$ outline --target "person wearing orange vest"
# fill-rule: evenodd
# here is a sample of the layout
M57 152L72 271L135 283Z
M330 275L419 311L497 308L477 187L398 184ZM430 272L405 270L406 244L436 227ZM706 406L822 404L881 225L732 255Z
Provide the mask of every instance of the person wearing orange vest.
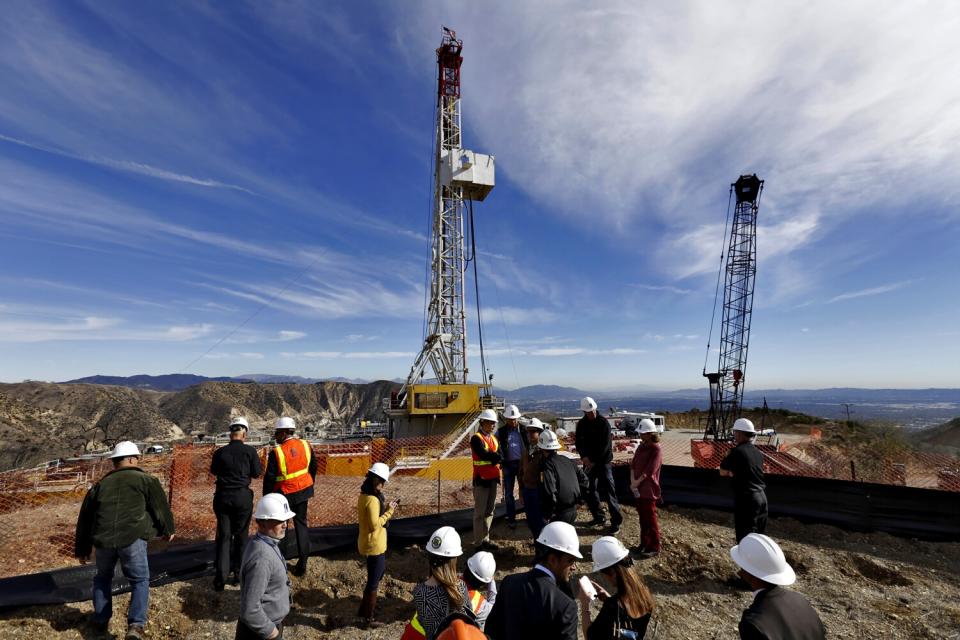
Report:
M492 542L489 536L493 518L501 475L500 465L502 458L499 442L494 432L497 421L497 415L492 409L485 409L479 416L479 429L471 438L470 443L473 465L473 490L475 501L473 524L474 545L481 550L494 551L500 547Z
M269 452L267 466L264 476L263 495L271 493L281 493L286 497L291 509L294 513L294 531L292 535L288 528L283 544L285 557L291 557L294 538L296 546L298 561L291 573L296 576L302 576L306 573L307 561L310 551L310 543L307 525L307 511L309 500L314 495L314 484L317 471L317 463L311 447L307 441L294 437L295 423L292 418L284 416L277 420L275 431L276 446Z
M482 625L490 608L484 608L485 598L479 590L470 589L456 570L457 559L463 552L459 534L452 527L444 526L434 531L427 543L425 549L430 568L430 577L414 586L413 593L416 611L404 630L401 640L434 640L443 622L451 615L460 613Z

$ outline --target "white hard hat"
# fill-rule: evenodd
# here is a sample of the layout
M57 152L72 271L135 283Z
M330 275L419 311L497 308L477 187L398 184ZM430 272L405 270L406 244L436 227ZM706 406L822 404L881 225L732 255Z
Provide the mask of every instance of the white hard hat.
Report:
M269 493L260 498L257 504L254 514L254 518L258 520L269 520L286 521L291 519L295 515L290 509L288 501L286 497L279 493Z
M503 417L506 419L518 419L521 417L521 413L516 405L507 405L503 413Z
M549 523L544 527L536 541L541 544L547 547L573 556L579 559L583 558L579 550L579 539L574 527L566 522L558 521L554 521Z
M467 564L468 568L475 577L482 583L486 584L493 580L496 570L496 562L494 556L489 552L485 551L481 551L476 553L468 559Z
M385 482L389 480L390 476L390 470L387 464L381 462L377 462L372 465L368 472L373 474L384 480Z
M650 433L657 433L658 429L652 420L645 418L640 421L639 426L639 434Z
M544 426L542 422L537 418L531 418L524 427L527 429L535 429L540 431L544 431Z
M138 458L141 454L136 444L130 441L120 441L115 447L109 457L109 459L137 456Z
M559 438L566 437L567 433L565 429L561 428L560 428L556 430L556 434Z
M781 586L786 586L794 583L796 578L795 573L786 560L783 552L777 543L765 534L750 533L742 539L739 544L731 548L730 553L732 560L749 574L765 582Z
M589 412L597 410L597 404L592 397L584 397L580 402L580 410L584 412Z
M275 428L276 431L283 430L295 430L295 421L291 417L283 416L276 421Z
M234 430L233 427L236 426L240 426L248 430L249 428L248 422L245 417L239 416L231 421L229 426L230 430Z
M740 418L735 421L733 428L734 431L739 431L744 432L750 434L757 434L753 423L748 419L744 418Z
M481 413L478 419L481 421L497 422L498 418L496 412L492 409L484 409Z
M614 565L622 560L629 555L629 552L622 542L615 537L611 536L603 536L595 541L592 546L593 571L598 572Z
M560 450L560 444L556 434L549 430L545 430L541 433L538 444L540 449L549 450Z
M461 556L463 552L460 536L454 528L449 526L444 526L434 531L427 543L426 550L429 554L445 557L453 558Z

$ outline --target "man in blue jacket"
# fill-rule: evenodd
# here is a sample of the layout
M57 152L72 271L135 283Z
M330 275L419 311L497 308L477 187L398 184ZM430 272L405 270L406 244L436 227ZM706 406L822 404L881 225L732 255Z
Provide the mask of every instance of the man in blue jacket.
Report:
M143 636L148 608L150 575L147 556L147 540L160 535L170 542L174 536L174 521L165 494L158 480L138 467L140 451L134 442L124 441L117 444L110 457L114 468L89 490L82 504L77 522L75 540L75 555L83 565L90 561L95 547L96 573L93 580L93 596L94 612L90 622L95 631L106 631L112 614L112 583L116 562L120 562L123 573L131 585L131 599L127 617L128 625L126 640L140 640Z
M514 491L519 476L521 459L527 452L528 447L526 431L519 428L520 411L516 405L507 405L503 412L504 425L497 429L496 434L502 453L502 469L503 491L507 524L510 529L514 529L516 525L516 502Z

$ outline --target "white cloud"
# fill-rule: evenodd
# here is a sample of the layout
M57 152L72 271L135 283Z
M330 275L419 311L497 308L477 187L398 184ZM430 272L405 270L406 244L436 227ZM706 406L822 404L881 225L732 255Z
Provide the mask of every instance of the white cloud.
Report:
M305 332L289 330L280 330L278 333L278 341L289 341L301 339L307 335Z
M960 7L947 3L913 6L854 0L838 5L750 1L736 5L698 1L653 4L622 0L586 4L572 0L532 0L495 5L445 2L445 20L462 26L457 32L465 40L464 115L471 146L497 153L499 171L548 210L571 220L589 237L634 239L639 247L654 247L655 265L674 280L716 273L724 243L722 233L727 187L741 172L756 172L767 181L758 227L760 260L777 264L854 217L878 216L900 205L928 201L938 205L958 198L960 147L949 142L960 138L960 83L943 81L944 62L960 59ZM415 69L430 69L436 40L435 7L415 13L404 9L393 18L402 27L396 42ZM806 282L768 267L773 289L783 298L817 287L824 273L811 272Z
M166 342L183 342L190 341L210 335L214 327L208 324L190 325L177 325L164 327L148 326L133 328L126 328L124 319L89 316L52 318L52 316L37 316L33 314L18 314L24 316L33 316L29 321L0 321L0 342L17 343L25 343L59 341L102 341L121 342L125 341Z
M46 153L123 171L175 182L179 182L199 186L237 190L253 194L250 190L240 186L221 182L213 179L199 178L170 171L139 162L113 159L80 154L37 143L33 143L0 133L0 140Z
M236 352L234 353L209 353L202 356L205 359L219 360L240 359L252 359L259 360L264 358L263 353L253 352Z
M692 289L681 288L669 285L656 285L637 283L632 283L627 286L644 290L655 291L660 291L672 293L680 295L687 295L693 293Z
M412 358L416 355L412 352L396 351L363 352L351 351L307 351L305 352L282 352L281 356L285 358L294 359L379 359L402 358Z
M901 281L884 285L843 293L830 298L826 303L829 304L841 301L883 294L897 290L909 285L913 281Z
M482 311L482 318L485 326L498 326L502 324L509 326L552 324L561 319L561 315L553 310L541 307L515 307L511 306L493 307L486 306ZM475 317L475 311L472 307L468 312L471 317Z

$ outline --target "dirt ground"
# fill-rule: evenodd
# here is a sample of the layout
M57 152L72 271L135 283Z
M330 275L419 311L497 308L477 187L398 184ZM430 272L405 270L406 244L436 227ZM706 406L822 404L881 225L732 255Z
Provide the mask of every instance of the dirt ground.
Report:
M897 538L884 534L858 534L823 525L805 525L790 519L773 519L767 532L781 543L799 578L794 588L808 596L824 620L830 638L886 638L891 639L960 638L960 543L931 543ZM671 508L660 510L665 549L659 558L641 561L637 565L658 600L648 639L736 639L737 620L752 596L727 584L735 569L727 553L733 537L731 515L715 511ZM411 589L426 574L426 563L418 547L390 550L387 563L388 575L381 586L379 618L389 624L374 632L360 628L354 618L366 572L354 553L344 552L311 560L308 576L294 579L294 605L284 638L333 638L349 640L398 638L413 611ZM238 607L238 587L215 594L208 578L166 585L152 590L147 631L152 639L232 638ZM7 638L97 638L79 629L92 608L90 602L67 605L30 608L0 615L0 636ZM500 521L494 525L494 538L505 545L497 555L498 578L526 569L532 557L523 523L513 532ZM630 547L639 543L635 511L628 507L620 538ZM111 630L122 638L127 596L120 596ZM603 532L580 525L581 543L586 549ZM580 563L579 571L589 571L588 562ZM589 514L581 511L580 521L587 521Z

